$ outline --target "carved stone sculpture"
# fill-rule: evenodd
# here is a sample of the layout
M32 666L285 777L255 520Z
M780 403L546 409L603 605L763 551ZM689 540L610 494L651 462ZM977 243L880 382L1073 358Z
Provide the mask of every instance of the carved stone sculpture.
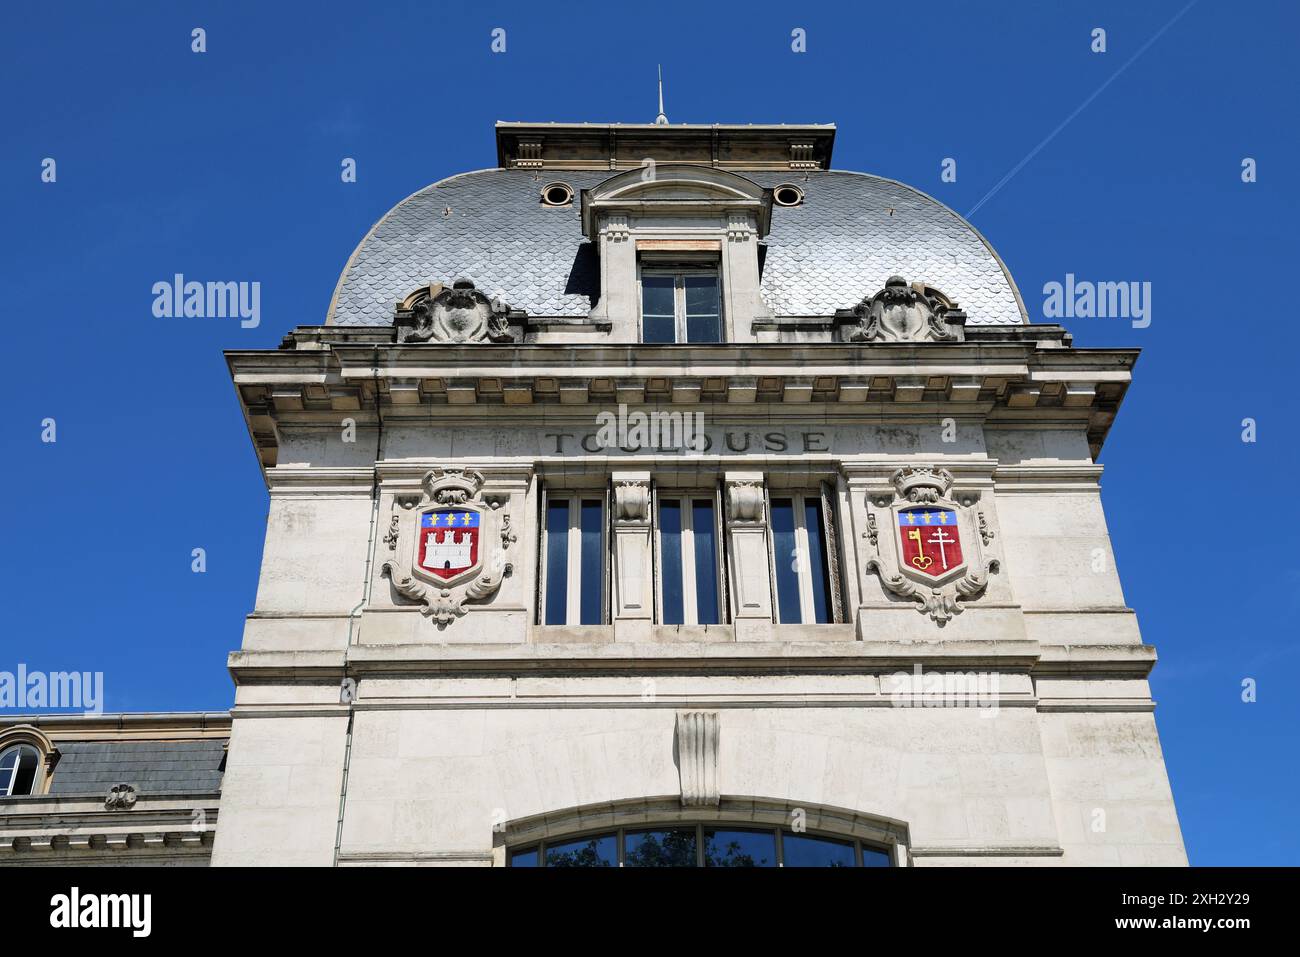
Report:
M510 316L523 317L522 311L512 309L497 298L490 299L476 288L471 279L459 278L449 287L437 283L418 289L397 305L395 312L396 341L400 343L440 343L513 342L509 327Z
M615 520L620 523L643 524L648 523L650 518L650 492L648 483L636 481L621 481L616 483L614 489L615 511Z
M466 602L481 602L495 594L514 567L502 555L514 537L505 521L496 530L502 549L494 554L488 532L494 512L482 499L484 476L475 469L435 468L426 473L422 482L424 494L420 502L408 511L407 531L394 533L395 556L381 565L396 594L424 605L420 612L444 627L467 613Z
M934 341L947 342L963 340L966 314L942 292L921 282L908 283L900 276L889 277L883 289L858 303L850 312L858 321L858 325L848 337L854 342L915 342Z
M873 550L864 564L867 571L877 573L885 590L899 598L916 602L918 611L931 617L940 627L963 610L964 603L978 598L986 589L990 574L999 570L998 560L985 554L984 548L992 541L992 534L973 507L977 496L950 498L954 478L948 470L931 466L908 466L896 470L890 478L894 487L893 501L887 494L874 503L868 499L867 536ZM887 536L879 533L872 506L879 507L892 532Z
M104 801L105 810L129 810L134 806L138 798L137 790L132 784L120 784L111 788Z

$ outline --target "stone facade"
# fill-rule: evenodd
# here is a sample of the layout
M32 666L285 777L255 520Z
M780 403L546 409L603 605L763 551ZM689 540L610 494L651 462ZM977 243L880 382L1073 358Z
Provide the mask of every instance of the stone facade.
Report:
M1075 349L1061 327L1025 324L1011 275L975 231L937 203L897 183L829 171L833 127L565 127L510 124L498 128L499 172L471 209L426 217L423 192L385 216L349 260L326 326L297 328L278 350L228 352L228 361L271 498L257 601L229 666L237 688L213 865L507 865L512 849L568 835L676 821L795 828L883 848L897 866L1186 863L1146 682L1155 658L1121 592L1100 498L1098 455L1133 372L1135 349ZM647 342L645 275L707 269L721 291L717 341ZM527 269L507 252L533 216L551 215L562 244L547 255L572 265L561 297L547 285L495 286ZM895 250L897 260L866 275L845 264L852 242ZM889 201L891 226L853 208L855 184ZM471 549L422 550L441 524L463 529ZM807 230L812 215L864 224L865 236ZM375 323L365 289L388 294L389 324ZM782 307L792 300L836 303L811 315ZM589 299L586 314L573 313L574 289ZM678 329L692 320L678 293Z

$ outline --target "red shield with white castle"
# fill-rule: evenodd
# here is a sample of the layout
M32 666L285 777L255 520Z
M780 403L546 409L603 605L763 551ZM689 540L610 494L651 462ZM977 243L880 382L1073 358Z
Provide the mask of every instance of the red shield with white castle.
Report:
M464 507L447 507L429 510L421 514L417 555L417 565L420 570L448 582L477 566L479 559L481 520L481 513L476 509Z
M897 512L901 547L902 567L937 580L964 565L956 510L941 505L905 507Z

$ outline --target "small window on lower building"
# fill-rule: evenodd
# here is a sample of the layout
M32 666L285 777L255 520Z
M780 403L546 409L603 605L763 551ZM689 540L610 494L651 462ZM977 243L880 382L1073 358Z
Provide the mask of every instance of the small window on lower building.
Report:
M819 494L795 494L773 498L771 504L771 523L774 572L777 595L777 622L782 623L831 623L837 619L833 598L831 569L833 556L828 539L828 516Z
M542 551L542 622L547 625L589 625L603 623L605 594L605 526L603 497L596 495L548 495L546 499Z
M659 496L658 526L660 573L660 622L664 624L721 624L722 604L717 510L713 496L697 495L679 495L670 493Z
M9 748L0 753L0 797L31 795L34 791L40 767L40 756L37 750L29 745L18 745Z

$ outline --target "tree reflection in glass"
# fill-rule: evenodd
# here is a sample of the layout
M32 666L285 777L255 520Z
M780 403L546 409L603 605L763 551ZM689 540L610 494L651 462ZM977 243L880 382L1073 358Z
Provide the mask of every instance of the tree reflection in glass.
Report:
M704 831L704 862L706 867L774 867L776 863L776 849L774 833L770 831L724 830L711 830Z
M625 867L697 867L696 831L692 828L657 831L630 832L626 834L625 848Z
M617 866L616 838L614 834L608 834L579 839L571 842L546 846L546 867L612 867Z

